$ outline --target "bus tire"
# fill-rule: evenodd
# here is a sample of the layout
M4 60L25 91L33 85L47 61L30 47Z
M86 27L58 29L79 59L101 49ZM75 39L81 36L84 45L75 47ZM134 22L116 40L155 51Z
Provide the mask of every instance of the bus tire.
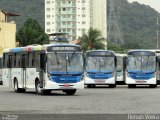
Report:
M128 88L135 88L137 86L134 84L130 84L129 83Z
M16 80L14 80L14 90L16 93L20 93L21 91L21 90L18 86L18 81Z
M93 84L94 85L90 84L86 86L88 87L86 88L95 88L97 86Z
M64 92L68 95L74 95L76 93L76 89L72 89L74 90L64 90Z
M87 85L87 88L91 88L92 86L91 85Z
M148 86L151 88L156 88L157 87L157 83L156 85L153 84Z
M110 83L109 88L115 88L116 86L116 84L111 84Z
M45 94L45 90L42 90L40 87L40 81L37 81L35 85L36 94L40 95L44 95Z

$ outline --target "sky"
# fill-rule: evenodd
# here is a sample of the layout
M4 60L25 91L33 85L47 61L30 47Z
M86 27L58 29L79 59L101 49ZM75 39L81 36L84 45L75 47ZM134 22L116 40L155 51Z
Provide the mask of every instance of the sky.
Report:
M148 5L156 10L160 13L160 0L127 0L130 2L136 1L142 4Z

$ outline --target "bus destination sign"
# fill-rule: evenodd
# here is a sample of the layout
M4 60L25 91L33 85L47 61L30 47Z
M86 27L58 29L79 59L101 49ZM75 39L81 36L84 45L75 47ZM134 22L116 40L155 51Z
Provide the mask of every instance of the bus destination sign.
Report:
M49 52L53 52L58 51L56 52L61 51L81 51L80 47L74 46L51 46L47 48L48 53Z

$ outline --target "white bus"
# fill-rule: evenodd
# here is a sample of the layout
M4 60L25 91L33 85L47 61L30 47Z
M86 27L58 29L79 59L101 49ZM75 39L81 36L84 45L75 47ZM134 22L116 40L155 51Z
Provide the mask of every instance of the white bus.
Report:
M46 45L40 46L42 45L32 46L22 47L10 49L6 49L4 52L3 57L3 79L4 83L9 85L10 86L14 87L15 92L24 92L29 88L33 88L35 89L37 94L45 94L49 93L53 90L61 90L67 94L68 95L74 95L77 89L83 89L84 87L83 74L83 53L81 49L78 45L63 44L57 45L59 44L48 44L50 45Z
M112 88L116 87L116 74L117 76L116 67L116 56L114 52L113 51L105 50L90 50L92 51L87 51L85 57L85 78L84 76L85 86L86 84L88 88L93 87L95 87L97 85L110 85L108 86Z
M124 83L125 85L125 63L127 55L125 54L121 54L117 53L116 55L117 61L117 84L123 85Z
M127 56L128 54L126 65L126 83L130 89L131 88L136 87L136 85L148 85L153 88L157 87L157 80L159 80L159 65L158 58L155 51L149 50L132 50L127 53Z

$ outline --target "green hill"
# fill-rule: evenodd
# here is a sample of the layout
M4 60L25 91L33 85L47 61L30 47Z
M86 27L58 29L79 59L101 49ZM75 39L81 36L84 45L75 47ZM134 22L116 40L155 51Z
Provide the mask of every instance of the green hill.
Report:
M160 16L160 14L149 6L144 5L140 4L137 2L129 3L128 1L124 0L116 0L116 8L120 15L120 21L122 25L123 36L124 35L125 46L129 48L150 48L152 49L156 47L157 35L157 17Z
M132 3L130 3L126 0L116 0L116 11L118 11L119 16L120 16L118 21L122 22L121 23L124 40L124 46L128 48L155 48L156 46L156 32L157 28L156 21L158 14L160 17L159 13L150 7L145 5L142 5L136 2ZM20 17L16 17L15 19L17 23L17 28L19 29L23 24L28 17L33 17L31 18L37 19L41 26L44 28L44 0L0 0L0 9L4 10L4 11L16 13L21 15Z
M44 0L0 0L0 9L1 9L7 12L16 13L22 15L19 17L15 17L16 23L17 23L17 27L18 29L23 26L24 23L28 17L33 17L31 18L37 19L41 26L44 28Z

